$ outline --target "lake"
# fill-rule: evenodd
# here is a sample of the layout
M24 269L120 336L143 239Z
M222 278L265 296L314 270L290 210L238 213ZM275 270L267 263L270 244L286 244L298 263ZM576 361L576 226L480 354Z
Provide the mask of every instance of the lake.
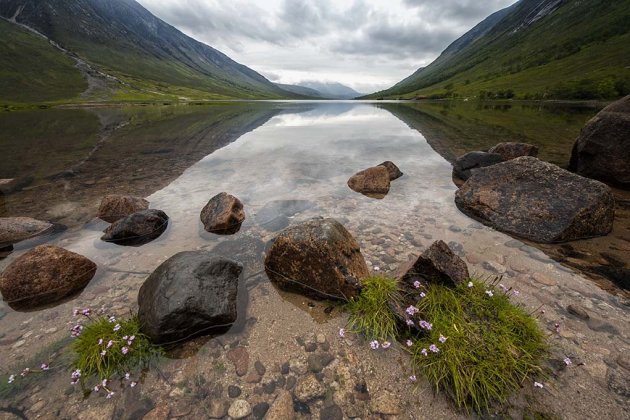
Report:
M408 372L404 349L391 349L390 354L370 352L358 338L339 339L337 332L347 318L340 307L276 290L263 273L264 246L285 227L316 216L334 217L355 236L372 271L388 273L441 238L481 277L502 276L505 285L520 290L519 303L539 313L543 326L563 322L558 344L588 361L580 386L605 387L598 371L605 356L599 348L588 354L578 348L574 337L608 341L607 347L623 347L624 334L609 335L611 329L628 332L627 294L615 284L615 274L591 271L587 267L610 265L594 248L628 262L630 237L626 218L609 237L560 246L535 246L484 226L460 213L455 205L450 160L471 150L484 150L501 141L524 141L540 146L540 158L566 167L575 136L599 108L570 104L430 102L269 102L38 110L0 114L1 178L23 178L26 185L22 191L0 197L0 216L30 216L64 225L49 235L21 242L0 261L0 270L35 244L52 243L86 256L99 265L96 276L79 295L52 307L21 313L0 302L0 358L5 375L46 362L52 366L49 372L31 374L10 385L1 374L0 397L29 418L40 414L78 418L109 418L121 409L167 409L173 417L206 418L209 401L225 401L228 386L237 383L253 403L264 403L275 388L288 387L289 377L298 377L307 356L302 343L312 341L333 357L336 373L329 373L332 392L343 400L344 384L338 377L363 378L372 393L389 392L411 407L422 404L423 397L406 392ZM102 308L108 315L123 316L137 310L137 292L144 280L162 261L183 250L208 250L244 263L245 273L239 286L239 320L226 335L199 338L171 350L158 367L143 373L137 391L151 403L143 408L136 399L87 395L69 385L70 337L73 308ZM99 240L108 224L93 217L103 195L114 193L141 195L170 217L169 227L158 239L140 247L122 247ZM210 198L224 190L244 202L246 219L238 234L222 236L204 232L198 214ZM392 160L404 173L382 200L351 192L345 183L353 173L386 160ZM236 378L229 349L246 347L251 366L257 359L267 368L261 377ZM445 399L432 396L426 383L418 386L433 403L422 408L424 417L457 418ZM606 319L606 328L567 320L565 307L573 302L589 308L595 319ZM584 416L585 408L563 396L566 412ZM357 415L364 418L369 403L357 399ZM622 415L623 406L612 401L609 413ZM283 373L286 362L292 366L290 375ZM629 197L618 191L622 205Z

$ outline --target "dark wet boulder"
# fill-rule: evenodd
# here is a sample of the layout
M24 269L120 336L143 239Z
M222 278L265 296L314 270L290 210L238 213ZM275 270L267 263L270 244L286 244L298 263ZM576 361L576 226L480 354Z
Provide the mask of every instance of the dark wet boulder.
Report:
M111 224L104 232L101 240L114 243L118 245L133 246L137 246L145 244L157 238L167 229L169 218L163 211L154 209L149 209L132 214Z
M30 176L26 177L9 179L0 179L0 195L8 195L20 191L24 188L28 186L33 182L34 178Z
M569 169L583 176L611 183L626 189L630 189L630 95L609 105L588 122L582 130L575 143L572 152Z
M214 256L206 251L185 251L175 255L160 265L147 279L141 287L138 296L139 310L138 314L142 331L155 343L164 343L182 340L204 333L209 333L226 329L237 320L237 296L238 280L243 268L241 264L227 258Z
M49 232L55 228L53 224L28 217L4 217L0 219L0 248L6 247L24 240Z
M402 265L398 270L395 276L408 288L414 289L413 284L416 281L444 284L450 286L455 286L463 282L467 282L470 277L466 263L460 257L455 254L445 242L439 240L435 242L418 257L410 259L407 263Z
M390 176L388 168L384 166L377 166L366 169L355 174L348 180L347 185L354 191L367 195L373 195L378 197L386 195L389 191L390 187Z
M537 157L539 150L537 146L530 144L526 143L508 142L503 142L505 143L500 143L489 149L488 153L497 154L501 156L503 160L507 161L518 157L527 156Z
M306 296L321 299L341 299L354 297L360 292L362 279L368 277L369 272L357 242L347 230L340 223L333 219L315 218L287 228L276 237L267 251L265 262L265 270L271 281L281 289L300 293Z
M148 209L149 205L149 202L143 198L127 195L112 194L104 197L101 201L98 212L97 217L109 223L113 223L134 213Z
M461 211L471 217L499 230L534 241L546 243L562 242L604 235L611 231L614 217L614 200L611 190L603 183L585 178L562 169L555 165L541 161L533 157L522 157L502 163L476 170L468 181L456 192L455 203Z
M473 170L503 162L503 158L497 154L478 151L470 152L458 158L453 165L453 177L466 180L472 175Z
M95 275L97 267L95 263L83 256L55 246L38 246L19 257L8 266L0 276L0 290L4 299L11 306L17 309L30 309L40 306L54 303L83 289Z
M219 234L230 234L238 232L242 223L245 219L245 214L242 202L237 198L225 192L222 192L211 198L202 211L200 217L206 231Z
M403 176L403 174L400 170L393 162L389 161L386 161L378 165L387 168L389 174L389 178L391 182L392 181L399 178Z

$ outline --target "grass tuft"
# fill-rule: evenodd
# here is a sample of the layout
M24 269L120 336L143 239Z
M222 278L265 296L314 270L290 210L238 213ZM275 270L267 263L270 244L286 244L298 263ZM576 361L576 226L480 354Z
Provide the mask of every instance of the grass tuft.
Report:
M395 315L390 308L389 303L399 302L401 299L397 280L381 276L373 276L363 280L363 288L360 295L349 302L347 306L350 313L348 326L351 331L363 334L367 339L385 340L394 338L398 335L397 320Z
M145 335L140 332L140 324L136 315L126 319L121 319L113 322L107 317L91 318L73 344L73 350L77 353L73 364L75 369L79 369L81 373L81 380L83 381L95 376L98 380L109 379L114 375L127 373L136 368L145 366L154 358L162 354L161 348L154 346ZM123 354L123 347L128 352ZM116 326L121 327L115 331ZM102 355L103 350L107 353Z
M418 338L411 348L414 365L438 390L447 393L459 407L481 413L489 409L492 404L505 402L510 395L519 388L526 379L542 373L541 360L547 351L544 335L534 318L523 309L511 303L508 294L480 281L472 280L473 288L464 283L454 288L434 284L429 286L427 296L418 303L419 316L431 322L434 327ZM438 353L427 351L432 344L440 348ZM446 337L446 341L440 342L440 335ZM486 292L491 291L492 297Z

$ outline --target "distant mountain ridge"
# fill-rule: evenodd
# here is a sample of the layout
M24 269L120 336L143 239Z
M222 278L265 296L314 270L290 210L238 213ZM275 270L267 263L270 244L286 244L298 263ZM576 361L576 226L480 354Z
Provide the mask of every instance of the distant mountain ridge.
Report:
M306 97L326 99L319 91L306 87L297 85L287 84L276 83L277 86L284 90L295 94L302 95Z
M0 16L32 28L108 75L123 82L124 95L153 97L234 98L278 98L287 97L287 93L255 71L233 60L219 51L188 36L156 17L134 0L0 0Z
M630 92L630 2L618 0L522 0L491 15L447 47L437 59L390 88L367 96L371 98L404 98L425 97L480 96L492 98L554 98L595 99L622 96Z
M353 99L362 95L362 94L351 88L340 83L332 82L304 81L297 84L297 85L318 91L322 96L331 99Z

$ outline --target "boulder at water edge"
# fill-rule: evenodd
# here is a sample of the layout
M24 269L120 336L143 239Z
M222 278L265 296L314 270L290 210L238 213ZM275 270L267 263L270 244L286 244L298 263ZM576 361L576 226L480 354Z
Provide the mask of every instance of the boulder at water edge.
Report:
M387 167L383 166L377 166L366 169L355 174L348 180L347 184L352 190L366 195L383 196L389 192L390 186L390 173Z
M11 306L17 309L27 309L56 302L83 289L89 282L96 272L97 267L95 263L83 256L55 246L38 246L19 257L6 268L0 277L0 290L4 299Z
M488 153L500 155L505 161L517 158L517 157L528 156L537 157L539 150L537 146L526 143L504 142L505 143L500 143L489 149Z
M142 330L154 343L165 343L184 339L203 333L209 333L228 326L235 322L237 315L236 301L237 297L238 280L243 268L241 264L226 258L214 256L206 251L187 251L176 254L160 265L147 279L141 287L138 296L139 310L138 314Z
M321 299L341 299L355 297L361 290L361 280L369 276L368 269L357 242L347 230L340 223L333 219L314 218L303 223L289 227L280 233L273 241L267 252L265 267L267 274L272 282L282 289L297 292L309 297Z
M552 164L541 161L533 157L521 157L513 160L476 170L471 177L456 193L455 201L458 208L467 215L499 230L538 242L548 243L561 242L604 235L611 231L614 217L614 199L610 189L603 183L585 178L562 169Z
M8 179L0 179L0 195L8 195L20 191L27 186L32 183L34 177L28 176L28 177Z
M149 209L132 214L111 224L104 232L101 240L114 243L119 245L134 246L142 245L152 241L161 235L167 229L169 217L163 211L154 209Z
M245 214L242 202L237 198L225 192L222 192L210 199L206 206L202 210L200 217L206 231L219 234L230 234L235 233L239 230L242 223L245 219Z
M453 177L466 180L472 175L473 170L484 167L494 165L498 163L503 162L503 158L497 154L478 151L470 152L458 158L453 165Z
M444 284L450 286L455 286L463 282L467 282L470 277L466 263L449 248L447 244L439 240L434 243L417 258L410 259L408 262L400 267L395 277L401 280L402 284L408 286L413 289L413 284L416 280Z
M101 201L97 216L98 217L106 222L113 223L125 217L137 212L148 209L149 205L149 202L143 198L134 196L113 194L105 196Z
M53 224L27 217L4 217L0 219L0 248L2 248L50 231L53 227Z
M393 162L389 161L386 161L378 165L387 168L389 175L390 182L391 181L395 180L403 176L403 174L400 170Z
M570 170L586 177L602 180L619 186L625 189L630 189L630 95L609 105L588 122L579 135L573 147L570 163Z

